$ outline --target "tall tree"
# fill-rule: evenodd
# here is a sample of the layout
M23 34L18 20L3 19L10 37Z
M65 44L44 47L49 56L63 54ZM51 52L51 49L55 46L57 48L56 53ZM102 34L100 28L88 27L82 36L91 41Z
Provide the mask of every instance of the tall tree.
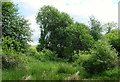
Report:
M102 29L101 24L94 16L91 16L90 19L90 30L91 34L95 40L97 40L101 38Z
M37 22L40 26L41 30L41 36L39 40L39 44L37 48L38 51L42 50L43 48L47 48L53 51L54 50L60 53L60 51L62 51L64 43L64 38L66 37L65 34L65 28L66 28L73 23L73 21L68 14L58 11L57 9L51 6L43 6L39 11L37 16L36 18Z
M31 30L30 30L28 21L24 19L25 18L19 15L17 7L11 2L2 2L2 45L3 51L6 50L6 51L9 50L13 49L14 51L21 52L25 52L27 49L28 45L28 41L32 40L30 39L31 35Z
M89 30L87 26L81 23L73 23L73 21L68 14L64 13L59 11L53 7L49 6L43 6L38 13L37 18L36 17L37 22L40 26L41 30L41 36L39 40L39 44L37 48L38 51L42 50L44 48L51 49L49 50L56 51L58 55L58 57L65 58L71 58L72 54L74 50L78 51L79 50L88 50L91 46L93 42L93 37L90 35Z

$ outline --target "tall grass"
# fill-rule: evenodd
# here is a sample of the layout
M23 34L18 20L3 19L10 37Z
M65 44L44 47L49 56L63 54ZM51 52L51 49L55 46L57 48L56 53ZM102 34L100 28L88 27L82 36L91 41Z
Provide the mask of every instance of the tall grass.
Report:
M58 62L50 61L42 62L33 58L29 57L28 58L29 62L26 63L24 67L18 67L14 69L3 70L2 79L5 80L21 80L24 78L22 77L31 76L31 80L61 80L69 76L78 71L78 69L77 68L72 66L72 64L62 62ZM62 72L63 71L65 72Z
M2 71L2 80L22 80L22 77L26 75L27 73L25 69L23 68L16 68L12 69L7 70L9 69L7 69Z
M39 79L46 80L58 80L63 79L68 76L71 75L71 74L76 72L78 70L76 69L70 65L69 64L58 62L60 63L56 62L58 63L54 62L49 62L51 61L47 62L49 61L45 62L41 62L39 61L38 63L34 63L34 62L29 64L28 70L30 75L32 75L33 79L36 80L41 80ZM64 70L66 72L62 73L60 72L60 70ZM63 66L61 69L61 64Z

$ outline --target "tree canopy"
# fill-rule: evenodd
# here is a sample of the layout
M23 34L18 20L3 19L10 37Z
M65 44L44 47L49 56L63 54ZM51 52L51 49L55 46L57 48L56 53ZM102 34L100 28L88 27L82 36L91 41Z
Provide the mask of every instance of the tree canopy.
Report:
M59 11L55 8L51 6L43 6L39 11L36 18L37 22L40 26L41 30L41 36L39 40L39 44L37 48L38 51L42 50L44 48L51 49L49 50L56 51L59 57L70 57L73 51L76 50L88 50L92 44L93 40L92 36L90 35L89 28L85 25L81 23L74 23L74 20L67 14Z
M93 16L91 16L90 19L90 32L94 39L95 40L96 40L100 39L102 34L100 33L102 33L102 29L100 21L99 21Z
M23 18L25 17L20 16L18 12L17 6L16 6L11 2L2 2L2 47L3 51L7 49L11 50L11 49L18 52L25 52L27 50L28 44L27 42L31 40L30 38L31 36L31 30L30 30L28 21L25 19Z

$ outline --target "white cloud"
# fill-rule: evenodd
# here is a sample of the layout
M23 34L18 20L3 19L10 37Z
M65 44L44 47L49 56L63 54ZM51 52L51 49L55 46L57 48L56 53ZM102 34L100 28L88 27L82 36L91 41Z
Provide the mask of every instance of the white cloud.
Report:
M27 9L31 11L30 12L34 11L36 15L37 11L38 13L38 9L39 9L44 5L51 5L57 8L58 10L66 12L72 16L80 16L87 17L93 15L100 20L104 22L113 21L117 22L117 15L118 13L117 4L113 4L112 1L113 0L37 0L31 1L33 0L29 1L31 0L19 0L16 2L22 2Z
M89 16L93 15L99 20L102 22L110 22L112 21L117 22L118 20L118 8L117 4L113 4L112 0L33 0L35 1L31 0L13 0L13 1L18 3L22 2L24 4L23 6L27 9L27 13L29 13L30 16L25 17L28 18L32 25L31 24L31 29L34 29L35 31L33 37L34 40L36 36L37 37L38 37L40 33L39 32L41 31L38 31L39 29L36 23L35 22L35 15L37 15L38 10L44 5L51 5L55 7L59 10L67 13L71 15L70 16L74 18L75 22L76 21L82 22L87 24L89 20ZM24 10L21 11L25 12ZM33 14L30 15L30 13L31 13Z

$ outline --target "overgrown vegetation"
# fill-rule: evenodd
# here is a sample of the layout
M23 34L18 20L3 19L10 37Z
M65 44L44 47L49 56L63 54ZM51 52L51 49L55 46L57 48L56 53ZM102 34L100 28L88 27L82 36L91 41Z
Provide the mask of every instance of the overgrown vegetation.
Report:
M2 47L2 49L0 49L0 56L2 56L2 71L3 69L2 78L4 80L63 80L68 77L75 75L75 73L79 72L81 73L77 77L82 80L87 79L101 79L118 80L120 75L120 67L118 66L119 62L120 46L120 39L117 33L119 31L116 26L115 23L109 23L102 25L94 16L90 17L90 26L88 26L82 23L76 22L70 17L67 13L61 12L57 9L51 6L43 6L39 11L37 15L36 20L39 25L41 29L41 34L39 40L39 44L36 46L31 46L27 43L32 40L31 39L31 30L30 30L28 22L23 17L19 15L18 10L15 5L11 2L2 2L2 32L2 44L0 48ZM106 30L103 29L108 29Z

